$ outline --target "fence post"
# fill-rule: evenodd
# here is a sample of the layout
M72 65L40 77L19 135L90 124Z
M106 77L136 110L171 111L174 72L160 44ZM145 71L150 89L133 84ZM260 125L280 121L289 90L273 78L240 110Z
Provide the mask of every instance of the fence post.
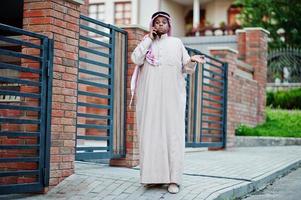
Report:
M127 26L122 28L127 31L128 35L128 42L127 40L128 47L128 51L127 60L128 66L126 74L126 106L125 110L126 114L125 118L126 138L126 158L110 159L110 165L115 166L122 166L131 167L139 165L139 144L137 132L136 117L136 112L135 108L136 104L135 98L130 109L129 104L131 98L130 85L131 77L135 68L135 64L131 60L131 54L135 48L143 38L147 32L146 30L140 27L136 26Z
M225 138L226 142L227 142L226 146L229 147L233 147L235 143L235 136L236 116L237 114L235 108L235 101L236 95L235 90L236 92L235 78L234 76L236 68L237 68L236 63L238 52L232 49L225 47L221 47L223 48L211 48L210 50L210 54L224 62L228 63L227 67L228 67L227 81L228 85L227 90L227 114L226 112L227 117L226 128L227 134L227 138ZM211 150L216 150L216 148L208 148Z

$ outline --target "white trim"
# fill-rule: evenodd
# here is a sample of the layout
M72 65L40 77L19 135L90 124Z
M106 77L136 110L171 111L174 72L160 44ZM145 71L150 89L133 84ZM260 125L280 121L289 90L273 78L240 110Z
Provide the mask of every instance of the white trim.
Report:
M138 0L132 0L131 3L131 24L137 24L138 22Z
M238 54L238 51L228 47L208 47L209 50L224 50L232 52L236 54Z
M67 1L75 4L84 5L84 0L65 0Z
M250 30L260 30L266 33L266 34L270 34L271 33L267 30L263 28L259 27L248 27L243 29L247 31Z
M113 1L107 1L105 6L106 10L105 10L106 12L105 17L106 15L105 19L106 23L113 24L114 24L114 8L115 2Z
M237 28L236 33L245 33L247 31L243 29L238 29Z
M133 24L131 25L116 25L120 28L138 28L148 32L149 30L149 29L145 27L138 24Z

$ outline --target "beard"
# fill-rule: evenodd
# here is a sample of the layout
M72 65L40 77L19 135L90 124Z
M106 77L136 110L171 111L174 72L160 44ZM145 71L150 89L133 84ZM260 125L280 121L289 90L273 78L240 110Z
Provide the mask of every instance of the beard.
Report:
M164 29L160 30L157 30L157 35L160 36L167 33L169 29Z

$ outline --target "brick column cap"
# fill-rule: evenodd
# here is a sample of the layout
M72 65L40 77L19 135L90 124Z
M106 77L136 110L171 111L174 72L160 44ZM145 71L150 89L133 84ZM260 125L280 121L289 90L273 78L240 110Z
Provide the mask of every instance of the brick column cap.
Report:
M269 35L271 33L269 31L263 28L259 27L245 27L247 28L242 29L246 31L259 30Z
M243 29L238 29L237 28L236 33L245 33L247 31Z
M147 31L148 33L149 29L143 26L136 24L132 24L134 25L124 25L118 26L119 28L126 29L140 29L144 31Z
M228 51L232 53L238 54L238 51L234 49L227 47L209 47L207 48L211 51Z

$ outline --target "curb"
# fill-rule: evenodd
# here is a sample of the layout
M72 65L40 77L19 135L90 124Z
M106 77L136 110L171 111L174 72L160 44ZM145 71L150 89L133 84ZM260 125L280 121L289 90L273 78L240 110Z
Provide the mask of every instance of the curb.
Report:
M238 147L250 147L269 146L284 146L297 145L301 145L301 138L285 137L280 137L262 136L236 136L235 140L235 146Z
M262 175L254 178L251 182L243 182L234 186L226 188L217 192L213 193L211 197L207 198L209 199L216 200L230 200L243 197L250 193L264 189L267 186L272 183L277 179L282 177L289 173L290 171L298 168L301 167L301 160L299 160L299 161L291 163L285 166L280 169L276 169L272 171Z

